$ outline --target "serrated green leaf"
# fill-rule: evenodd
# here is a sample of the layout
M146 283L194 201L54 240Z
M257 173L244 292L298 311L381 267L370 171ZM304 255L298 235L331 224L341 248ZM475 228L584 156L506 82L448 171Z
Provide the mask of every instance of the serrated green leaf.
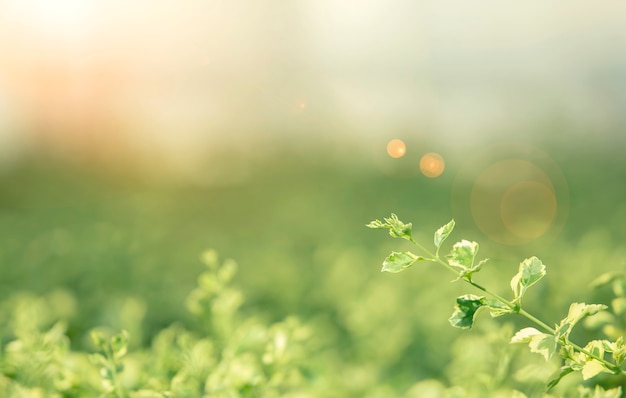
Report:
M469 294L457 298L456 301L455 310L449 320L450 324L455 327L463 329L470 329L473 325L474 320L477 310L485 304L485 298Z
M603 310L607 309L607 306L602 304L572 303L568 311L568 315L566 319L572 323L577 323L583 318L587 316L593 315Z
M567 317L561 320L557 329L558 336L564 336L567 338L573 328L579 321L588 316L593 315L607 308L605 305L599 304L572 303L569 308Z
M386 272L397 273L403 271L413 265L415 262L424 260L426 258L419 256L415 255L409 252L393 252L384 260L381 272Z
M546 388L546 392L548 392L558 384L562 378L571 373L575 370L570 367L571 366L563 366L556 372L551 376L547 384Z
M520 330L512 337L510 342L511 344L518 343L527 343L531 341L533 337L539 335L544 335L536 329L531 327L527 327Z
M398 219L397 215L392 213L390 218L384 218L384 223L379 220L375 220L365 225L369 228L376 229L388 229L390 236L397 238L402 238L407 240L412 241L412 234L411 236L412 224L410 223L404 223Z
M551 357L556 351L557 343L555 336L541 333L532 337L529 342L529 347L531 352L540 354L548 361Z
M497 300L486 298L485 306L489 309L491 317L496 317L501 316L507 314L513 313L513 310L511 308Z
M438 250L442 244L450 234L453 230L455 226L455 222L454 219L448 223L437 230L434 235L434 244L437 249Z
M478 264L474 264L475 258L479 248L478 243L465 240L455 243L450 253L447 257L449 265L458 270L458 274L456 279L453 282L461 279L472 280L472 275L481 269L488 259L481 260Z
M607 340L598 340L600 341L605 352L613 352L614 350L614 343L611 342Z
M594 359L588 361L584 364L581 372L582 374L583 380L587 380L597 375L602 372L609 372L602 363Z
M478 242L471 242L467 240L463 240L454 244L452 250L448 256L448 263L452 266L464 270L472 268L476 254L477 254L479 247Z
M600 357L604 357L605 350L604 345L605 347L605 341L601 340L593 340L589 342L588 342L584 348L585 350L594 355Z
M546 273L545 265L536 257L532 257L525 260L520 264L518 273L512 278L510 285L515 297L514 301L519 302L523 296L527 288L538 282Z

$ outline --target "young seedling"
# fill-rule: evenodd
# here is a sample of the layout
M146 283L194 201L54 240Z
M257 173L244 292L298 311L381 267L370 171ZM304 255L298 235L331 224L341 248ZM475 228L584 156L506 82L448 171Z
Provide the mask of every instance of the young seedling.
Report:
M127 354L128 340L128 334L125 330L118 334L113 336L109 339L106 339L103 334L96 330L92 330L91 337L94 344L100 352L90 355L89 359L92 363L100 367L100 373L102 380L102 385L105 390L105 396L119 398L127 398L129 395L120 382L119 377L123 369L122 358Z
M455 274L456 278L453 282L462 280L482 292L483 296L469 294L457 297L455 308L449 320L452 326L463 329L472 328L478 309L486 307L493 318L506 314L518 314L530 320L536 327L527 327L520 330L512 337L511 343L527 343L531 352L541 354L548 361L557 351L563 362L563 367L547 381L546 391L552 389L565 376L573 372L581 372L583 380L587 380L603 372L618 375L625 373L622 366L626 359L626 346L621 336L614 341L602 340L593 340L582 347L570 341L569 336L574 326L582 320L607 308L601 304L572 303L566 317L552 327L525 310L522 305L522 300L528 288L540 281L546 274L546 266L536 257L530 257L520 263L518 272L510 281L513 298L507 299L484 287L473 280L474 275L481 270L487 259L475 262L479 247L478 243L462 240L454 244L449 254L444 259L439 255L442 245L452 232L455 226L454 219L440 228L434 234L434 253L412 238L412 224L402 222L394 213L388 219L371 221L366 227L377 229L387 229L392 237L408 240L420 250L420 256L409 251L401 252L392 252L383 262L382 271L395 273L403 271L419 262L426 261L437 263Z

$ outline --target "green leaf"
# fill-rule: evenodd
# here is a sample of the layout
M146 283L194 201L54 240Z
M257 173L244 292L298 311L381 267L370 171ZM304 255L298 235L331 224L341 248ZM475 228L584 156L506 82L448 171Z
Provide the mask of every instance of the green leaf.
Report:
M574 349L571 345L561 345L560 348L559 353L560 357L566 360L570 360L574 362L577 362L579 354ZM575 364L569 364L574 368ZM574 370L578 370L580 369L576 369Z
M468 269L472 268L476 254L477 254L479 247L478 242L471 242L466 240L462 240L462 241L455 243L450 254L447 256L449 265L462 269Z
M582 374L583 380L587 380L597 375L602 372L608 372L610 373L602 363L594 359L592 359L584 364L581 372Z
M376 220L369 222L371 223L366 224L366 227L373 229L380 229L387 228L387 224L380 221L381 220L376 219Z
M623 315L626 311L626 298L624 297L618 297L614 299L613 299L611 303L611 305L613 312L617 315Z
M557 338L565 337L567 338L572 330L573 326L571 323L567 322L567 319L563 319L560 323L555 329L555 333L554 333Z
M612 281L612 289L616 297L625 297L626 295L626 280L623 279L625 278L616 278L616 279Z
M615 272L609 272L601 275L595 279L590 284L592 288L599 288L609 284L615 280L623 276L621 273Z
M389 229L389 234L393 237L398 238L402 238L407 240L412 241L412 234L411 236L412 224L410 223L404 223L398 219L397 215L392 213L390 218L384 218L384 223L379 220L375 220L366 225L368 228L379 229Z
M578 322L582 319L587 316L593 315L599 312L608 308L606 305L600 304L573 303L572 303L569 309L567 318L570 322L574 324Z
M588 342L584 348L585 350L594 355L600 357L604 357L606 341L602 340L593 340L589 342ZM593 358L587 357L589 361ZM585 355L587 354L582 353Z
M555 336L541 333L532 337L529 342L529 347L531 352L540 354L548 361L551 357L556 351L557 346L557 342Z
M90 332L90 336L93 343L99 350L104 351L106 346L106 340L102 333L98 330L94 329Z
M127 331L123 330L120 334L116 335L111 338L111 347L115 358L121 358L126 354L128 345L128 340L129 336Z
M202 253L201 260L204 264L206 266L210 269L215 271L218 267L218 259L219 259L217 251L213 249L209 249Z
M97 353L93 354L89 354L88 358L90 362L94 364L95 365L102 367L107 365L108 364L108 360L101 354Z
M531 341L533 337L539 335L544 335L536 329L531 327L527 327L518 331L511 339L510 343L514 344L515 343L527 343Z
M484 259L474 266L474 261L479 248L478 242L471 242L463 239L462 241L455 243L450 253L447 257L450 265L458 270L458 276L453 282L462 278L471 281L473 274L479 271L488 259Z
M492 299L487 298L485 303L486 307L490 310L490 314L492 317L496 317L514 312L512 309L498 300Z
M453 230L455 226L455 222L454 219L445 225L441 227L435 232L434 239L434 244L438 251L441 245L450 234Z
M519 302L523 296L527 288L538 282L546 273L546 266L536 257L532 257L525 260L520 264L518 273L513 277L510 284L515 297L514 301Z
M571 373L575 370L570 367L571 366L563 366L556 372L551 376L547 384L546 388L546 392L548 392L558 384L562 378Z
M573 328L579 321L588 316L593 315L607 308L607 306L600 304L572 303L570 306L567 317L562 319L557 329L558 336L564 336L567 338Z
M473 325L476 312L481 307L485 305L485 298L476 296L471 294L461 296L456 299L456 303L455 310L449 320L450 324L455 327L463 329L470 329Z
M554 354L557 346L555 336L543 333L532 327L529 327L522 329L515 334L509 343L528 343L531 352L541 354L547 361Z
M621 335L615 342L609 343L609 348L607 351L611 352L614 360L617 366L621 367L626 359L626 347L624 344L623 338Z
M472 280L472 275L477 272L481 270L482 266L489 260L487 259L483 259L477 264L473 266L469 269L463 270L459 273L459 278L458 276L457 280L459 279L464 278L470 281Z
M622 398L621 387L618 387L607 390L605 390L600 386L596 384L594 390L581 386L578 387L578 390L580 398Z
M415 262L425 260L425 258L420 256L415 255L409 252L393 252L384 260L381 272L386 272L397 273L403 271L413 265Z

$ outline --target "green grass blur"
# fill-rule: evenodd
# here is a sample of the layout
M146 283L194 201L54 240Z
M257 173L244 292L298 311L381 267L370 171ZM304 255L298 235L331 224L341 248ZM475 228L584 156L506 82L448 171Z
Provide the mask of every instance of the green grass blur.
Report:
M76 299L67 330L74 348L83 349L87 330L99 325L133 329L132 344L146 346L157 331L177 320L192 322L183 303L203 268L199 258L203 251L214 247L222 257L235 259L240 267L234 282L248 298L242 311L274 322L293 314L312 324L326 345L317 354L351 376L357 392L385 386L398 394L425 377L453 382L459 378L444 371L455 355L454 341L481 334L481 327L469 332L454 330L447 323L456 295L474 292L459 283L450 285L451 275L433 264L421 264L401 274L380 274L380 264L389 251L407 247L382 233L364 228L367 222L396 212L403 221L412 222L416 239L429 244L434 230L455 216L458 225L448 244L465 237L481 243L480 256L492 259L476 279L506 295L509 281L521 260L535 254L548 265L548 277L529 293L526 305L546 320L559 321L572 301L605 302L611 299L608 292L592 292L588 282L602 272L626 270L626 158L609 143L593 145L581 141L563 145L555 142L536 145L559 165L567 183L568 211L558 235L517 246L500 245L481 233L467 214L455 214L453 189L464 164L459 150L441 151L448 164L444 175L428 180L415 169L419 159L409 153L405 158L374 161L366 151L337 156L318 149L309 153L284 152L255 162L244 180L203 185L156 181L93 167L81 168L42 158L26 160L0 173L0 301L5 301L23 291L50 298L58 291L69 292ZM501 324L525 325L519 318L504 317ZM477 324L493 325L483 313ZM595 338L594 333L581 331L579 338ZM234 153L228 162L243 162Z

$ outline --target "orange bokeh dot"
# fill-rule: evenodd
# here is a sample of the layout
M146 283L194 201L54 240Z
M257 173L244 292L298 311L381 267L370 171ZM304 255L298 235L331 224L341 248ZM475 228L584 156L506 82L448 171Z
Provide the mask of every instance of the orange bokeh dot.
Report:
M306 98L302 96L297 97L293 98L292 105L293 109L300 112L305 111L308 106L308 102Z
M443 172L445 168L445 163L441 155L432 152L426 154L421 158L420 163L420 170L426 177L433 178L440 176Z
M397 139L392 139L387 145L387 153L393 158L399 158L405 155L406 151L406 147L405 143L401 140Z

